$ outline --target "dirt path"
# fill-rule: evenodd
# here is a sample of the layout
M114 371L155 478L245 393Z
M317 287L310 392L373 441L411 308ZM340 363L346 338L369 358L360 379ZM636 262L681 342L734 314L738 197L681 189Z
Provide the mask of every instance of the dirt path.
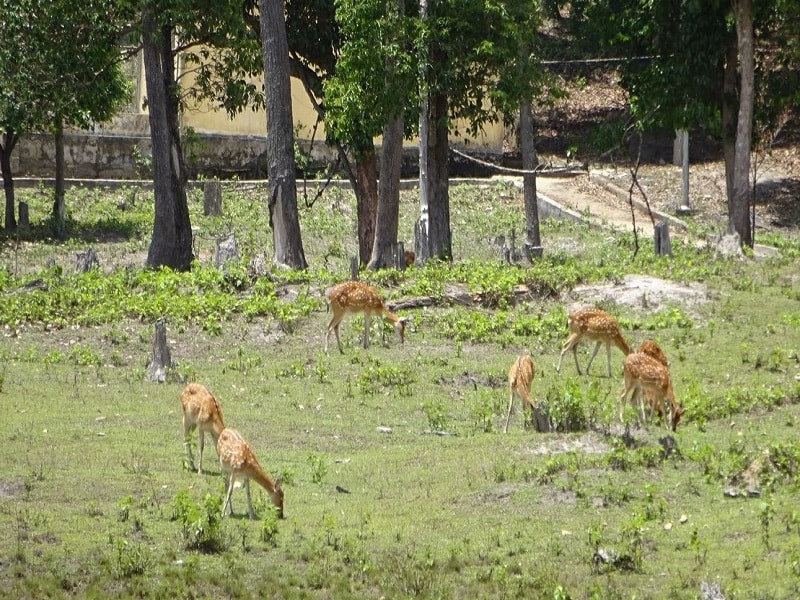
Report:
M631 211L625 196L626 192L599 178L588 174L582 174L569 177L537 177L537 193L593 222L612 229L631 231L633 226ZM643 207L636 206L636 228L640 236L649 239L653 239L653 222ZM680 221L669 216L656 213L653 216L656 222L661 218L668 218L672 221L671 234L680 234L681 230Z

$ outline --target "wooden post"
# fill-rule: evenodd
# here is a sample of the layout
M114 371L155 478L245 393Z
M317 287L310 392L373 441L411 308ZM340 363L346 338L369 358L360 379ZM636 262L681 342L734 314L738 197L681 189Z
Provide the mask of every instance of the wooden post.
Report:
M671 244L669 232L668 223L665 219L657 223L654 228L654 245L655 253L660 256L666 255L671 256Z
M204 205L204 216L219 216L221 213L222 189L221 182L217 180L207 180L203 183Z
M19 202L18 207L19 214L18 227L21 229L29 229L29 206L27 202Z

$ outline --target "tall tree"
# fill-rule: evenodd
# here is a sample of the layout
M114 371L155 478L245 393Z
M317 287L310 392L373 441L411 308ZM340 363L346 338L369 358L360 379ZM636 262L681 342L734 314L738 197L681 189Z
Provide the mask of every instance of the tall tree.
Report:
M448 261L452 255L449 204L449 137L451 124L457 120L465 120L468 133L476 135L485 123L504 119L509 120L518 113L519 103L524 97L531 98L537 85L535 61L520 62L522 45L529 44L535 30L530 28L536 20L526 20L527 28L518 27L517 21L525 15L535 16L537 4L531 1L439 0L428 3L421 41L424 46L420 55L430 62L423 71L427 73L429 135L427 176L430 183L428 205L428 244L430 255Z
M750 218L750 159L752 144L754 101L754 53L753 22L751 0L733 0L739 61L739 103L733 165L732 192L729 196L729 231L738 233L742 242L752 247L754 243Z
M774 131L789 110L797 113L797 74L800 61L796 43L800 5L786 0L769 0L752 5L751 0L714 0L676 3L669 0L607 0L584 5L586 11L573 17L582 27L577 36L584 40L595 39L620 55L635 58L623 64L621 82L629 93L633 113L643 127L654 125L675 129L701 127L707 131L719 131L725 162L728 205L728 229L738 233L743 244L753 245L753 232L749 214L751 195L749 163L753 140L754 119L762 130Z
M410 22L405 13L405 4L396 0L370 0L364 1L342 0L336 4L336 20L340 27L341 45L334 72L323 84L326 111L325 122L330 141L340 144L354 155L356 163L356 193L358 209L359 255L362 264L370 263L373 269L383 265L386 247L395 244L397 235L396 216L399 209L399 163L405 124L404 113L411 105L414 76L413 58L410 52ZM387 132L390 137L384 140L380 198L377 184L378 166L373 138Z
M272 227L276 263L300 269L308 268L303 249L298 217L292 112L288 49L283 2L274 0L260 0L260 25L263 53L267 117L267 140L270 223Z
M3 6L3 17L0 21L0 38L3 42L0 52L0 114L4 135L0 158L6 190L5 227L15 228L13 178L10 168L10 157L20 132L54 132L56 146L55 195L53 207L53 219L56 235L63 235L65 226L63 133L66 127L88 128L94 123L108 120L130 93L121 67L122 57L116 41L117 33L130 17L128 4L85 3L81 5L65 0L56 0L44 3L31 0L20 0Z
M192 247L192 235L185 186L187 178L178 125L179 107L178 92L174 77L174 56L172 48L173 24L167 20L161 20L153 3L144 7L141 18L144 65L151 139L155 205L153 232L147 258L147 266L152 267L166 266L181 271L189 270L193 258Z
M151 267L167 266L179 270L189 269L192 261L192 237L185 188L188 175L182 152L179 116L187 99L209 100L215 108L223 109L232 115L248 106L263 107L263 94L251 79L264 71L258 42L246 24L241 0L218 0L211 6L204 0L140 0L142 34L153 153L154 188L156 197L153 234L146 264ZM177 54L188 68L180 71L179 77L190 71L194 77L192 86L183 86L176 76L176 58Z

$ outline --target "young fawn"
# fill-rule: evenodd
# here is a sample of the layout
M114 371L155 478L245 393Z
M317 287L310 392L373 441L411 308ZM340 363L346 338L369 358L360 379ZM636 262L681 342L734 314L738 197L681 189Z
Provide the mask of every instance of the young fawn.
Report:
M251 520L256 517L252 506L249 483L250 479L261 485L268 493L273 504L277 509L278 517L283 518L283 506L284 496L280 476L274 480L263 470L251 448L238 431L227 427L222 431L217 442L217 447L223 472L229 475L226 498L222 511L224 516L227 507L233 516L232 495L234 485L237 480L242 480L246 493L248 508L248 514Z
M344 353L339 336L339 326L344 316L350 313L365 313L363 347L369 348L369 339L370 321L373 316L378 316L392 323L399 336L401 345L404 341L404 332L408 317L399 317L388 309L374 288L360 281L347 281L329 288L326 292L326 296L333 315L328 325L325 340L325 352L328 353L328 343L330 334L334 331L340 353Z
M202 473L202 467L205 433L210 433L215 446L224 427L222 412L219 402L209 391L206 387L198 383L189 383L183 390L180 397L183 415L184 437L188 463L191 469L194 470L194 459L192 455L192 449L191 436L194 430L198 429L199 439L199 464L197 468L198 474Z
M559 374L564 354L572 349L578 374L581 374L577 356L577 346L584 338L596 342L595 347L586 368L587 373L602 343L606 345L609 378L611 374L611 344L615 345L626 355L630 354L631 350L621 333L616 319L611 315L596 307L589 307L576 310L568 315L568 326L570 333L568 339L564 342L557 367Z
M515 394L521 398L522 402L523 426L524 428L527 422L526 413L530 412L532 416L535 406L530 397L530 387L535 374L535 366L530 355L519 355L509 370L508 377L508 381L510 397L505 425L503 433L507 433Z
M683 407L678 404L675 398L668 367L651 355L637 352L628 355L623 362L624 388L620 397L621 407L621 420L623 420L625 401L630 393L630 401L638 410L637 420L646 418L643 400L640 395L644 393L653 410L661 416L667 418L672 431L676 431L678 423L685 411Z

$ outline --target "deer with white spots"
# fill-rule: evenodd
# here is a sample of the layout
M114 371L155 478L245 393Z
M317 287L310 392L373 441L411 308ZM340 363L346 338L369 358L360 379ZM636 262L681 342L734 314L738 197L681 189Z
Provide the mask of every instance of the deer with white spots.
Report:
M217 447L222 471L228 475L228 481L226 497L222 512L223 516L228 508L233 516L232 494L236 481L242 480L245 489L248 508L248 514L251 520L255 518L251 499L249 483L251 479L263 487L267 491L280 519L284 517L283 509L284 495L281 478L272 479L261 467L252 449L237 430L226 427L218 438Z
M617 320L610 314L596 307L589 307L576 310L568 315L568 327L570 334L567 340L563 344L557 367L559 374L564 354L571 350L573 354L578 374L581 374L577 356L577 346L584 339L597 342L586 368L587 375L591 365L601 345L605 344L607 353L608 375L611 376L611 344L615 345L626 355L630 354L631 350L621 333Z
M326 297L333 314L327 328L325 340L325 352L328 353L328 344L331 331L335 334L339 350L343 355L344 351L339 336L339 326L344 317L348 314L364 313L364 328L363 345L365 349L370 346L369 334L371 317L376 316L382 318L392 323L399 337L401 345L403 343L406 323L410 321L408 317L400 317L388 309L375 289L364 282L352 280L335 285L326 291Z

